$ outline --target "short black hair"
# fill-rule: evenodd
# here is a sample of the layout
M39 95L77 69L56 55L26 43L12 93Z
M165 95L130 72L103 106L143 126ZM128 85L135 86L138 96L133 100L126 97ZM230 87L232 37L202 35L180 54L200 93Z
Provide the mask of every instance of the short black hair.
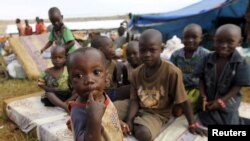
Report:
M16 23L20 23L21 21L18 17L16 20Z
M50 8L48 12L49 14L50 15L57 12L61 15L61 13L59 9L60 8L55 7L51 7L53 8Z
M58 47L51 48L51 55L55 53L57 51L61 51L65 54L66 51L65 48L57 46Z
M108 37L104 36L96 36L91 42L91 47L98 49L99 49L104 46L106 45L104 44L108 44L108 42L110 39Z
M92 47L82 47L80 48L79 48L73 52L71 53L67 56L66 65L69 71L70 65L75 62L72 62L72 60L73 60L75 56L80 55L84 55L87 51L91 51L92 50L97 52L101 55L102 59L102 62L105 66L105 57L103 53L97 49Z
M119 36L123 36L125 32L125 28L121 26L118 28L118 34Z

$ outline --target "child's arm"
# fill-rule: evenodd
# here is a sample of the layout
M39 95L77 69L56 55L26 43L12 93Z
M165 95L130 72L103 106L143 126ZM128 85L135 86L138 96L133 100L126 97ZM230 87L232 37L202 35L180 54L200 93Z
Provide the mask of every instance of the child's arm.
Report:
M210 110L215 110L221 108L225 108L226 106L226 104L228 101L230 99L236 95L237 95L241 88L241 86L233 86L225 96L217 99L211 102L210 101L207 105L207 108Z
M68 53L70 49L75 43L75 41L74 40L70 40L72 41L68 41L67 44L66 42L64 46L67 53Z
M67 103L70 101L75 101L77 99L78 95L73 89L72 94L73 95L64 102Z
M128 78L128 71L126 66L124 65L122 69L123 79L123 85L127 85L131 83L129 81Z
M202 78L200 78L199 83L200 97L201 95L202 101L202 110L205 111L206 109L207 102L207 98L205 93L205 89L204 82Z
M52 93L63 91L58 88L53 87L49 87L44 84L42 84L39 82L38 81L38 86L44 90L44 91L49 92L54 92Z
M206 130L201 129L198 124L193 121L195 121L194 118L192 108L190 103L189 100L187 100L182 103L181 104L182 107L184 111L184 113L189 125L188 127L189 131L193 134L198 134L202 136L205 136L203 135L207 136L207 134L208 134Z
M87 118L88 120L86 128L84 135L84 141L101 141L101 131L102 127L101 122L102 124L102 118L105 111L105 107L103 103L99 103L99 102L94 100L92 92L91 94L90 92L89 96L87 108Z
M128 124L130 131L131 133L133 130L133 121L135 116L139 109L139 99L137 95L136 91L133 85L131 85L130 94L130 106L128 112L126 123Z
M221 98L223 102L227 103L229 99L237 95L241 88L241 86L233 86L225 96Z
M46 45L41 49L41 53L42 53L47 49L53 44L53 41L48 41Z

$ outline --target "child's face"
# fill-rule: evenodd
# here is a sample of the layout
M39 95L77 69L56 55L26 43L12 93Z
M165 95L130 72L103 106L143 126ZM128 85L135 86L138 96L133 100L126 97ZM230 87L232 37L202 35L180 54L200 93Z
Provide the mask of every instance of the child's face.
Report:
M83 98L87 98L90 92L92 92L94 97L102 94L104 90L105 86L105 76L106 78L105 66L101 56L98 52L91 50L89 50L82 55L78 54L71 63L72 62L71 66L69 69L69 73L72 86L75 91Z
M52 64L55 66L53 67L59 68L63 67L65 65L66 59L65 52L61 50L57 50L59 51L55 50L57 51L52 52L51 56Z
M202 35L201 31L198 31L200 30L194 27L192 27L188 29L183 33L183 42L185 46L185 50L190 51L195 51L198 47L202 39Z
M108 41L106 45L100 48L100 49L104 54L106 58L106 59L111 60L114 58L115 54L114 47L113 48L113 43L110 39L110 41Z
M126 51L127 59L129 63L133 66L138 66L140 63L139 48L137 45L136 47L134 46L132 47L128 47Z
M233 53L236 47L240 46L241 42L241 37L233 30L228 29L226 30L222 30L222 31L217 33L214 38L214 46L215 50L218 54L221 57L225 58L230 57Z
M56 31L60 30L62 25L63 25L62 19L62 15L58 12L53 12L55 13L51 13L49 16L49 18Z
M152 38L147 40L141 39L139 41L139 46L140 58L147 68L148 67L153 67L158 63L160 59L160 55L162 50L162 43L155 40L155 39Z

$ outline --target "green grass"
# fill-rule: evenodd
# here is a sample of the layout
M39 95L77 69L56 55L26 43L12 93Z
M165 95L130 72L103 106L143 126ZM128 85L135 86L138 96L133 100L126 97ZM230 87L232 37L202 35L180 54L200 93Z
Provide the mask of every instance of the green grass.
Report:
M23 80L16 80L12 79L8 80L1 78L0 79L0 108L1 106L0 113L0 140L7 141L36 141L36 139L29 135L27 135L21 132L20 130L16 129L16 131L13 127L13 124L4 116L3 109L3 101L6 99L10 98L24 95L33 93L39 91L41 91L42 90L38 88L35 81Z

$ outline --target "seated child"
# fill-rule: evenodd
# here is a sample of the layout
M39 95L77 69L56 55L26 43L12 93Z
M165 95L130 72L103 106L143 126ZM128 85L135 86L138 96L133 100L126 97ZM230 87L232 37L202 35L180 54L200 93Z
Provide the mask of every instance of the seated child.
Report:
M183 79L186 91L187 91L188 97L192 104L194 112L197 111L197 103L199 95L198 84L199 84L199 80L198 78L193 76L193 73L197 65L199 65L199 61L206 55L210 52L206 49L200 46L199 45L202 40L202 29L200 25L194 24L190 24L184 28L183 34L183 38L184 48L177 50L172 54L170 59L172 63L176 65L179 69L180 68L183 74ZM179 111L181 107L179 105L173 109L177 109L177 107L179 107ZM178 114L174 116L179 116ZM178 112L182 113L181 111Z
M116 100L128 100L129 98L130 89L130 85L129 85L132 78L132 71L141 64L141 62L139 56L139 45L138 41L132 41L130 42L129 42L127 47L126 50L127 61L124 66L123 64L122 68L122 86L121 86L117 88L117 93Z
M127 47L126 50L127 61L125 65L125 67L123 67L123 84L125 85L130 84L130 82L132 78L132 71L140 65L141 65L141 61L139 57L139 45L138 41L133 41L129 42Z
M52 32L49 35L49 40L45 46L41 49L41 53L50 47L53 43L54 41L57 46L59 46L64 47L66 51L66 54L73 52L75 50L76 50L75 42L74 37L70 29L68 29L65 25L64 27L63 20L62 22L63 17L61 14L60 10L56 7L52 7L51 9L50 7L48 14L49 14L49 18L53 26Z
M104 59L106 67L106 72L107 74L106 79L105 90L112 101L116 100L116 90L118 83L117 76L117 62L113 59L115 55L114 52L113 43L111 39L107 37L103 36L96 36L91 42L91 46L99 50L103 53L105 57Z
M178 104L181 104L185 112L184 112L188 121L189 126L188 128L191 133L197 134L206 135L206 131L200 129L196 123L194 123L194 119L192 110L191 105L187 98L187 95L183 83L183 79L182 72L174 65L166 61L161 60L160 55L163 48L162 39L162 35L159 31L152 29L148 29L143 32L139 40L139 47L140 57L143 63L143 64L136 68L132 75L130 98L129 108L125 106L123 110L128 114L124 117L122 117L119 115L121 119L125 120L129 128L126 129L127 133L132 132L138 140L143 141L150 141L154 139L161 130L164 124L168 122L171 116L171 113L174 102ZM115 105L119 108L119 103Z
M240 90L242 86L250 86L250 74L249 76L250 69L249 65L245 59L240 55L236 49L236 47L240 46L242 41L241 34L241 30L238 26L231 24L226 24L219 27L216 31L214 38L214 46L215 52L211 53L203 59L200 65L195 72L196 75L200 77L200 89L202 100L202 106L203 112L198 114L199 119L204 126L213 125L213 124L228 125L232 124L235 125L243 124L240 119L238 110L241 102L241 97Z
M45 92L45 93L44 97L43 95L41 100L45 105L46 106L58 106L62 108L66 111L68 111L67 102L76 98L76 94L72 95L68 85L68 75L67 70L65 66L66 59L65 52L65 48L56 47L51 50L51 55L52 62L54 66L45 70L41 77L38 81L38 86L42 88Z
M79 96L78 98L78 102L72 102L68 105L71 112L71 120L74 137L74 140L81 141L123 141L123 134L120 125L119 120L116 109L111 101L104 91L106 79L106 70L105 57L101 52L94 48L90 47L88 48L81 48L74 52L70 54L67 60L67 66L70 78L70 82L73 88Z

